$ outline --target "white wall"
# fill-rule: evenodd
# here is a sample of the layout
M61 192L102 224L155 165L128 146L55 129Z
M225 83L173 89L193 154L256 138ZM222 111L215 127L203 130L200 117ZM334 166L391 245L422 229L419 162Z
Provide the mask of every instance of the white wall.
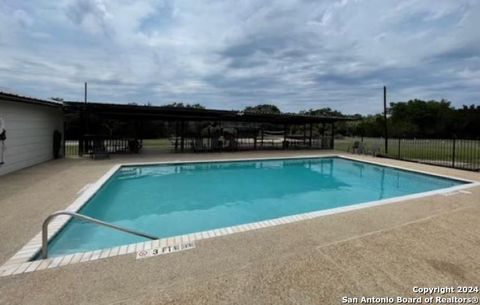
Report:
M6 135L4 154L4 164L0 166L0 175L1 175L46 161L53 158L53 136L54 130L61 131L63 141L63 113L61 108L18 102L0 100L0 116L3 120L5 125ZM0 157L1 159L2 142L0 140Z

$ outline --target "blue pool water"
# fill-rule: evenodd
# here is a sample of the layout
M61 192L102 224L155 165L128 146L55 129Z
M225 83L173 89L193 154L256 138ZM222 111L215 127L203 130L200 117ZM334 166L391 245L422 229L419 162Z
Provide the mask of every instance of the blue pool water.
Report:
M338 158L316 158L311 159L252 161L121 167L83 208L80 213L115 224L161 237L167 237L271 219L296 214L334 208L383 199L441 189L463 184L464 182ZM142 241L146 239L73 219L50 243L49 254L53 256L117 246Z

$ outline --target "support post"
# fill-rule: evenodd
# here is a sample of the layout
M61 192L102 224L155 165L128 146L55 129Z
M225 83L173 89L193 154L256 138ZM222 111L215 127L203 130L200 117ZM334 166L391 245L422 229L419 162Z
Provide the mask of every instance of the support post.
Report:
M322 139L321 148L324 149L324 145L326 144L325 141L326 143L325 138L325 124L323 121L322 126Z
M400 159L401 153L400 155L401 147L401 137L399 137L398 142L398 148L397 155L397 159Z
M287 124L284 124L284 135L283 148L286 149L288 145L287 144Z
M262 124L261 129L261 146L263 149L264 141L264 129Z
M312 148L312 144L313 130L313 125L311 122L309 128L310 129L309 140L309 147Z
M142 146L143 147L144 134L144 119L141 119L140 122L140 138Z
M184 125L185 121L183 119L181 122L181 152L184 152L184 133L185 123Z
M307 125L308 124L304 123L303 130L303 145L307 144L306 143L306 137L307 129Z
M64 120L62 135L63 135L63 156L65 159L67 155L66 154L66 142L65 131L67 128L66 129L67 124ZM0 164L2 162L1 158L0 160Z
M178 121L179 120L175 121L175 145L174 143L175 147L175 152L179 151L178 150L179 140L178 142L179 132L179 126Z
M85 110L84 108L80 115L81 117L81 130L79 136L79 145L78 154L79 156L83 156L85 149L84 150L85 127Z
M456 167L455 166L455 159L456 155L455 157L456 145L456 137L453 138L452 153L452 168Z
M334 147L334 143L335 129L335 124L333 121L331 124L332 131L331 129L331 142L330 149L332 149L333 151Z
M384 123L385 141L385 154L388 155L388 136L387 111L387 90L385 85L384 87L384 109Z

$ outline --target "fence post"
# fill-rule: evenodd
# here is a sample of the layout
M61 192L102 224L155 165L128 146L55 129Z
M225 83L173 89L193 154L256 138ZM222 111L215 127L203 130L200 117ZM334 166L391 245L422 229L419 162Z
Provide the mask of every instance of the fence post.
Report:
M452 166L454 169L455 165L455 158L456 142L456 137L454 137L453 140L452 156Z
M309 130L310 135L309 136L309 148L312 148L312 141L313 131L313 127L312 123L310 123Z
M82 134L79 138L78 154L80 157L83 156L84 152L84 143L85 145L84 137Z
M181 137L180 148L181 152L184 152L184 138L185 134L184 136L185 126L185 121L183 120L181 120Z
M330 149L333 150L334 148L334 143L335 129L335 125L333 121L331 124L332 131L331 129L331 138Z
M400 159L400 153L401 143L401 139L399 136L398 141L398 146L397 159Z
M66 126L66 122L64 122L63 127L63 157L66 158L66 138L65 134Z
M384 126L385 144L385 155L388 155L388 130L387 111L387 91L386 86L383 87L384 91Z

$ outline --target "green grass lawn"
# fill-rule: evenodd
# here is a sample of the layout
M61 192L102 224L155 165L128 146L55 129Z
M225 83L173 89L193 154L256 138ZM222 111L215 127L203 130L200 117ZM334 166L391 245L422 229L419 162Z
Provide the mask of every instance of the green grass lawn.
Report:
M389 149L387 156L395 158L401 157L401 159L423 161L438 164L447 165L451 165L453 158L453 140L441 140L437 139L423 140L403 139L399 141L398 139L389 139L388 145ZM456 140L455 147L455 160L456 166L474 169L480 169L480 140ZM367 151L371 151L377 148L380 150L381 154L385 154L384 143L384 139L380 138L363 138L363 144ZM335 149L342 151L350 151L355 141L361 141L360 138L347 138L335 139Z
M388 157L397 158L408 160L420 161L449 166L453 165L453 140L424 140L402 139L399 144L398 139L389 139L389 146ZM480 140L456 140L455 147L455 166L469 169L480 170ZM150 150L166 152L172 152L174 147L168 138L162 138L160 139L143 139L143 146L145 150ZM375 150L385 155L384 144L384 139L380 138L363 138L363 144L367 154ZM335 149L341 151L351 152L353 144L357 141L362 142L361 138L346 137L339 139L335 139ZM69 141L65 148L68 156L78 156L78 142Z
M174 147L170 142L168 138L163 138L159 139L143 139L143 148L150 151L167 152L172 151ZM78 157L78 140L67 140L65 144L65 152L67 157Z
M144 139L143 142L143 146L146 147L156 147L160 148L161 147L172 147L172 145L170 142L168 138L163 138L159 139Z

